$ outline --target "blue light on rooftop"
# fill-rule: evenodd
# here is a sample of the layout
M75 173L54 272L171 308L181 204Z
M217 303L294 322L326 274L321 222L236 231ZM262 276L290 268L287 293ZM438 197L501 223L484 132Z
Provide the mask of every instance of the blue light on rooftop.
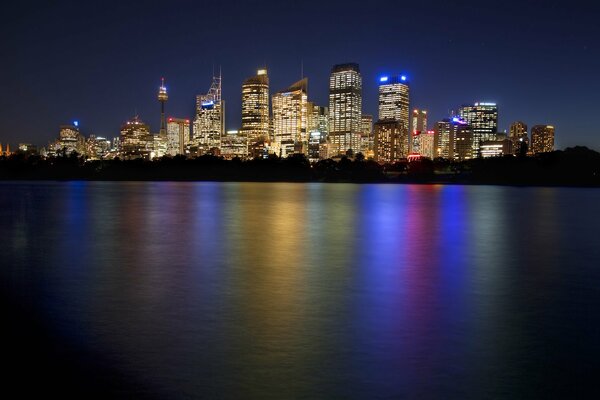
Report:
M406 81L406 79L407 79L405 75L402 75L401 78L402 81Z
M73 124L76 128L77 127L79 126L79 122L78 121L74 121Z
M389 78L388 76L384 76L380 77L380 82L387 82Z

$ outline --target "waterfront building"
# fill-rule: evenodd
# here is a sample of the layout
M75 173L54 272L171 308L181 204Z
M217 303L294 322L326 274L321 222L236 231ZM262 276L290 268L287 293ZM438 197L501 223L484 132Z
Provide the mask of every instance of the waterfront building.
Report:
M217 76L213 76L211 86L207 94L203 95L198 95L196 99L196 114L193 125L193 138L192 143L194 150L197 155L210 154L217 155L220 150L221 139L225 131L225 103L221 96L222 88L221 90L222 80L221 75Z
M306 77L293 84L289 87L274 94L272 99L273 111L273 122L274 134L273 147L277 155L284 157L294 153L301 153L305 152L308 143L307 120L307 87L308 81Z
M240 131L240 135L246 138L248 145L249 153L251 157L257 156L268 142L270 141L269 128L270 119L269 98L269 81L267 69L259 69L256 75L245 80L242 85L242 123Z
M373 115L362 114L361 119L361 126L360 145L359 150L366 158L368 154L373 152Z
M399 148L401 152L400 157L406 158L410 150L410 139L409 128L410 122L409 117L410 113L409 108L409 87L407 78L404 74L399 76L383 76L379 78L378 115L380 121L385 120L396 120L399 124L400 129Z
M167 145L166 154L173 156L178 155L185 155L190 139L190 119L172 118L172 117L168 119L167 128Z
M248 154L247 149L247 138L243 135L237 130L229 130L223 137L221 143L220 155L227 160L231 160L235 158L246 159Z
M120 131L121 142L120 140L121 148L120 155L126 159L143 158L150 159L154 150L154 135L151 134L149 126L142 121L138 116L137 116L124 123Z
M459 108L458 115L461 119L467 122L473 129L473 155L478 157L479 151L480 143L484 141L492 141L496 140L496 136L498 125L498 108L496 103L482 102L477 102L472 105L464 105Z
M376 162L383 163L394 163L405 157L404 155L406 151L402 149L404 142L403 138L407 133L400 122L394 119L378 120L374 125L374 157Z
M473 131L472 127L465 122L460 120L456 121L453 121L452 126L453 130L454 144L454 159L458 161L468 160L473 158Z
M521 121L515 121L510 125L509 132L509 138L513 145L513 150L515 155L526 154L529 148L529 144L528 129L527 124Z
M422 110L414 109L412 114L411 135L411 153L422 154L421 145L421 140L422 134L428 132L427 119L427 110Z
M422 132L419 134L420 146L420 154L424 157L426 157L433 160L436 156L436 135L434 130L429 130L426 132Z
M69 155L72 153L76 153L80 155L85 155L85 139L80 132L78 122L74 121L73 125L61 125L58 139L49 144L50 154L57 155Z
M110 153L111 145L111 141L101 136L90 135L85 142L85 154L89 160L99 160L103 159Z
M513 154L512 146L512 142L508 139L500 140L486 141L482 142L480 148L480 153L481 157L485 158L492 157L498 157Z
M360 145L361 120L362 110L362 78L360 72L359 65L355 63L342 64L334 65L331 71L329 82L329 136L332 153L345 154L347 150L351 149L355 151L359 149Z
M437 122L434 125L434 134L437 139L436 157L439 157L447 159L454 159L454 132L452 128L451 120L447 118Z
M534 125L531 130L531 149L533 154L535 154L554 151L554 140L555 130L553 126L547 125Z

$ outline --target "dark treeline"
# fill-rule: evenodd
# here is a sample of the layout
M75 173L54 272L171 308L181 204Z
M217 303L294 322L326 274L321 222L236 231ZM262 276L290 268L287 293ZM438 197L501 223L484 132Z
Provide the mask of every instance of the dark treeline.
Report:
M354 159L343 157L340 161L322 160L312 166L302 154L283 159L273 156L267 159L242 160L236 159L229 161L215 156L205 156L187 159L183 157L165 157L152 161L141 160L112 160L86 161L75 154L65 157L44 158L33 155L18 154L0 158L0 179L7 180L172 180L239 181L336 182L459 183L474 184L600 186L600 153L584 147L576 147L542 154L533 157L514 157L510 156L457 162L439 159L381 165L358 154Z

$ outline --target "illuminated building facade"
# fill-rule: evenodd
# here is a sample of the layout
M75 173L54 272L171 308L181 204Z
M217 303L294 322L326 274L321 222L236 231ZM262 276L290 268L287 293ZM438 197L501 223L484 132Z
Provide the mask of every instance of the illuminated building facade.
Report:
M510 125L509 132L509 138L513 145L513 150L515 155L526 154L529 148L529 144L528 129L527 125L521 121L515 121Z
M231 130L226 133L222 138L220 155L227 160L231 160L235 158L246 159L248 154L247 149L247 140L245 136L241 135L239 131L235 130Z
M371 115L363 114L361 117L361 135L359 151L366 157L373 157L373 116Z
M221 97L221 75L214 77L210 89L206 95L198 95L196 99L196 114L193 125L193 144L195 151L198 155L209 154L215 155L219 153L221 138L224 134L225 124L225 103Z
M69 155L74 152L80 155L85 155L85 140L79 129L79 124L76 120L72 125L64 125L60 126L59 137L56 141L50 144L50 153L57 155Z
M276 154L282 157L285 157L296 152L304 152L308 143L307 120L307 77L285 89L274 94L272 99L273 111L273 121L274 133L273 148Z
M458 121L453 121L452 125L454 141L454 159L459 161L468 160L473 158L473 132L472 127L465 122L460 120Z
M110 140L99 136L91 135L86 139L85 144L86 148L85 152L88 159L93 160L98 160L103 159L110 153L111 145Z
M359 65L355 63L342 64L334 65L331 71L329 82L329 136L332 152L340 154L344 153L349 149L357 150L360 145L361 119L362 111L362 78L360 72Z
M474 156L479 154L480 143L484 141L491 141L496 140L496 136L498 124L498 108L496 103L489 103L479 102L472 105L464 105L460 107L458 113L459 117L468 123L473 129L473 144Z
M140 120L138 116L135 116L134 118L124 124L121 128L120 134L121 138L121 154L125 159L142 158L150 159L154 148L154 136L150 132L149 126Z
M555 130L553 126L547 125L534 125L531 130L531 150L533 154L535 154L554 151L554 142Z
M400 156L404 158L407 156L410 150L409 125L409 88L407 78L404 74L399 76L384 76L379 78L379 93L378 100L379 120L388 120L392 119L398 121L401 131Z
M393 163L398 161L403 157L400 149L402 145L402 135L406 135L400 122L394 119L388 119L386 120L379 120L374 125L374 157L376 162L383 163Z
M508 138L503 140L499 140L487 141L482 142L480 146L480 154L482 158L496 157L500 157L506 155L510 155L513 153L512 148L512 143Z
M427 110L422 110L414 109L412 113L411 136L411 153L421 154L422 151L421 146L421 140L422 134L428 132L427 121Z
M255 145L260 142L269 142L270 138L269 133L269 79L266 69L261 69L257 71L257 75L246 79L242 85L242 119L240 135L247 139L249 149L256 147Z
M190 120L177 118L169 118L167 125L167 146L166 153L171 156L180 155L186 155L186 150L190 140Z
M436 153L437 147L435 131L430 129L429 131L420 133L420 154L425 157L432 159L436 158Z
M454 156L454 132L452 128L452 124L450 119L444 119L435 123L434 128L434 134L437 139L437 144L436 157L439 157L447 159L452 159Z
M159 135L162 137L166 137L167 129L166 130L165 109L165 104L168 99L168 95L167 90L164 83L164 77L161 80L161 85L159 88L158 96L158 100L161 106L161 111L160 128Z

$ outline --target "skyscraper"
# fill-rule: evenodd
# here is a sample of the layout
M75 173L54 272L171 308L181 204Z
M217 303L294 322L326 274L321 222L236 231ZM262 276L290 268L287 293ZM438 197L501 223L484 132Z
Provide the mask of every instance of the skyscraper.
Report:
M361 139L359 151L366 157L373 157L373 116L364 114L361 117Z
M534 125L531 130L531 145L532 153L535 154L554 151L554 142L555 130L553 126L547 125Z
M274 130L273 151L282 157L286 157L295 152L305 152L308 143L307 120L307 77L296 82L289 87L274 94L272 99L273 111L273 122Z
M411 152L419 154L422 154L421 143L421 135L427 132L427 110L422 110L414 109L412 114L411 145Z
M398 146L400 157L404 158L408 156L410 143L409 140L409 86L405 75L391 77L387 76L380 77L379 82L379 98L378 102L379 108L379 120L394 120L399 123L400 135Z
M498 124L498 109L496 103L489 103L479 102L472 105L464 105L459 108L458 116L472 126L473 132L473 144L474 156L478 156L480 144L483 141L491 141L496 140L496 136Z
M529 147L528 127L524 122L520 121L515 121L510 125L509 132L509 138L513 145L513 150L515 155L526 153Z
M154 146L154 135L151 134L149 126L144 123L137 115L134 118L126 122L121 128L121 154L125 159L142 158L150 159Z
M329 83L329 136L332 148L332 153L344 153L349 149L358 150L360 143L361 120L362 110L362 78L360 72L359 65L355 63L342 64L334 65L331 71Z
M196 114L193 127L193 144L198 155L209 154L218 154L219 152L221 138L224 134L225 124L225 103L221 97L221 76L216 77L214 75L210 89L206 95L198 95L196 99Z
M68 155L75 152L81 155L85 155L85 140L79 129L79 125L76 120L72 125L61 125L58 139L50 144L50 152L54 154L59 154Z
M185 155L186 146L188 145L190 137L190 121L187 119L173 118L169 118L167 126L167 154L172 156L179 155Z
M378 120L374 125L374 157L377 162L382 163L393 163L399 161L400 158L405 157L401 153L401 147L402 137L404 133L403 128L400 122L394 119Z
M242 123L240 131L240 136L245 137L250 148L256 143L260 141L269 141L269 80L266 69L261 69L257 71L257 75L246 79L242 85Z
M444 119L435 123L434 128L435 137L437 137L437 142L436 157L439 157L447 159L452 159L454 156L454 134L451 123L450 119Z

